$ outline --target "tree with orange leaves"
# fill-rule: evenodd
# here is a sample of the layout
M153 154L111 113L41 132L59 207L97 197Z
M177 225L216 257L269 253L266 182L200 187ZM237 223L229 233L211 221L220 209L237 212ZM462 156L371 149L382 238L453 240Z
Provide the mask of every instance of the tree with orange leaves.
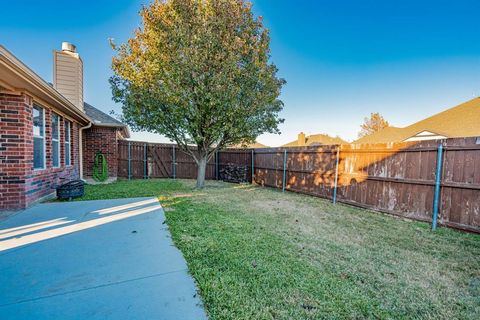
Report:
M386 127L389 127L389 123L383 117L380 113L376 112L375 113L371 113L370 117L365 117L364 119L364 123L360 125L361 129L361 130L358 135L359 138L366 136L379 131Z

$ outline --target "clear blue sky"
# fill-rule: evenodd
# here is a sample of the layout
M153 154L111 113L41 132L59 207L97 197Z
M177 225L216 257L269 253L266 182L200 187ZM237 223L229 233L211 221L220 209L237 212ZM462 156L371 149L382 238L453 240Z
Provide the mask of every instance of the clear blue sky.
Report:
M336 134L346 139L354 139L364 116L375 111L381 112L392 125L403 126L480 95L480 1L466 0L449 1L339 0L319 1L253 0L255 14L263 16L271 34L272 59L280 69L280 75L288 81L281 96L286 105L282 115L286 120L281 128L282 136L265 135L259 138L260 142L274 146L295 139L298 132ZM112 52L107 39L112 36L118 44L125 41L140 24L138 10L149 1L128 0L40 1L23 0L2 2L2 16L0 20L0 42L47 81L52 80L52 49L59 49L62 41L70 41L76 45L84 61L85 100L105 111L113 110L120 111L120 107L111 101L111 93L108 82ZM133 138L166 141L160 137L137 132Z

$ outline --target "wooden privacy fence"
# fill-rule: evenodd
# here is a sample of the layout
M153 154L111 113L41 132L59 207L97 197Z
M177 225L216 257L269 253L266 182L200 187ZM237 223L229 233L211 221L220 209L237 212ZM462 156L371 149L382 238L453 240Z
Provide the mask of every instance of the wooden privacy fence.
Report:
M219 168L228 163L248 166L250 175L257 184L316 196L340 202L384 212L421 221L432 222L432 218L438 216L438 224L480 233L480 141L475 138L456 139L390 144L326 146L309 147L250 149L240 149L221 151L208 163L206 179L218 179ZM190 156L182 152L174 145L156 144L121 141L119 147L119 177L132 178L196 178L196 164Z
M255 180L257 184L313 195L357 206L376 210L421 221L432 222L435 204L437 203L438 223L456 228L480 233L480 141L474 138L440 140L391 144L324 146L317 147L257 149L254 156Z
M117 176L123 178L135 179L158 178L177 178L194 179L197 175L197 166L193 158L188 154L179 149L177 145L173 144L162 144L120 140L118 147L118 171ZM207 163L206 179L218 179L220 169L228 163L232 163L240 165L248 165L248 173L249 181L252 182L251 175L252 150L247 149L230 149L216 153L214 157Z

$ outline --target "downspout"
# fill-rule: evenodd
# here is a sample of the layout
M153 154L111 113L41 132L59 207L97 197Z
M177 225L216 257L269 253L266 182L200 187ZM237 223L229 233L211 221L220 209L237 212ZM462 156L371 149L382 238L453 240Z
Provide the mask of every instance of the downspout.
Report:
M82 134L85 129L91 128L92 124L92 122L88 122L90 123L86 126L80 128L79 131L79 175L81 180L85 181L85 179L83 177L83 136Z

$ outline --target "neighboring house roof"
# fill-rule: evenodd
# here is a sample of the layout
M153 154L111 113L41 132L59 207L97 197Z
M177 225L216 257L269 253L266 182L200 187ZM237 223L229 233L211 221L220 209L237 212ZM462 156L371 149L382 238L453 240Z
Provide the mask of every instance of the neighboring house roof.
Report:
M280 147L291 147L306 146L325 145L329 145L348 144L348 142L344 140L339 137L332 137L326 134L317 134L313 135L305 136L305 144L299 143L298 139L296 140L283 145Z
M265 145L258 142L256 142L252 144L239 144L232 146L228 147L233 149L238 148L257 148L267 148L269 147Z
M443 138L472 137L480 136L480 98L478 97L422 120L404 128L388 127L373 134L354 141L354 143L376 143L399 142L407 140L414 140L415 137L422 138Z
M84 101L84 110L87 115L91 120L92 124L96 126L120 128L124 130L124 137L129 137L130 135L128 128L125 124L89 104Z
M396 127L387 127L372 134L362 137L352 143L386 143L394 141L402 141L404 136L404 129Z

